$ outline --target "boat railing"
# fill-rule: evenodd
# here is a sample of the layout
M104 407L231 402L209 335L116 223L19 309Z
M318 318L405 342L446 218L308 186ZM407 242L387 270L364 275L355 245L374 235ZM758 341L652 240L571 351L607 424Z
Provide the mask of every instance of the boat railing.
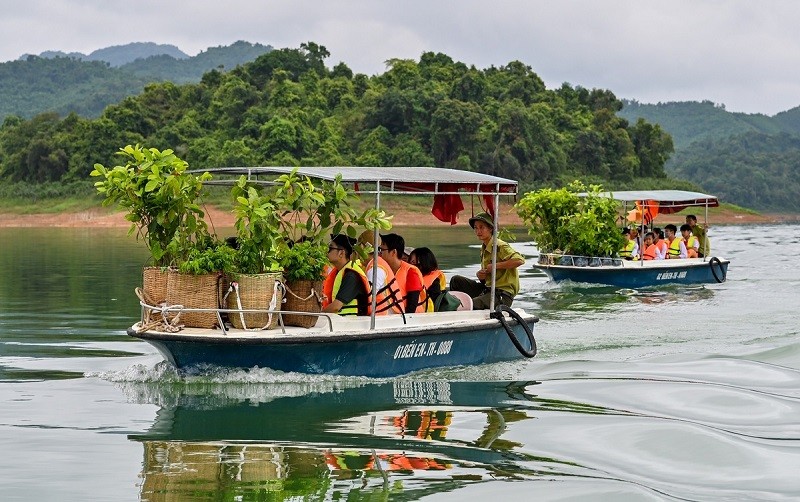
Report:
M277 316L279 326L282 334L286 333L283 314L321 317L326 318L329 332L333 333L333 322L330 314L322 312L295 311L245 308L190 308L179 304L171 305L149 305L145 302L140 300L141 312L140 326L143 331L156 327L162 327L170 331L179 331L178 324L175 320L179 318L179 314L185 312L208 313L215 313L217 317L217 324L221 329L223 335L228 335L228 330L221 314L271 314ZM247 331L259 331L264 328L254 328ZM154 314L159 317L153 318Z
M606 266L617 267L622 266L623 259L618 257L597 257L574 255L555 253L541 253L538 260L538 264L543 265L569 266L580 267L593 267Z

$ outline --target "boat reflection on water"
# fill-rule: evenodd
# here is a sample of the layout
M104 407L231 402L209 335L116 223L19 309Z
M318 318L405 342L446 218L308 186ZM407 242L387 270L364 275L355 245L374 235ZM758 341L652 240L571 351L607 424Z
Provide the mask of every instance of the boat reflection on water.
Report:
M537 475L520 464L532 461L532 456L516 450L521 444L501 438L509 423L536 418L519 403L531 404L532 397L525 392L535 382L487 383L399 380L391 383L358 385L346 388L330 383L312 384L124 384L123 389L131 399L160 405L155 422L146 433L129 437L143 444L144 452L141 492L141 500L178 500L190 496L197 498L235 499L307 497L314 500L345 497L370 498L402 493L404 498L415 498L427 494L453 490L465 484L494 479ZM551 459L536 458L537 462L557 462Z

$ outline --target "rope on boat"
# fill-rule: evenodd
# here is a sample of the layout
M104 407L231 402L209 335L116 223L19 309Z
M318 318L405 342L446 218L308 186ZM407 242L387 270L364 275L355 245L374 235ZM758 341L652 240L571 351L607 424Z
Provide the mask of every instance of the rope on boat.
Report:
M265 330L270 328L273 318L273 312L277 309L278 289L281 288L288 290L281 282L276 280L274 281L273 292L268 308L269 311L267 315L268 322L262 328L248 328L246 324L239 292L238 282L231 282L228 290L223 298L223 302L225 302L230 293L234 291L235 295L237 308L239 309L238 315L239 315L242 327L245 330Z
M322 301L319 295L316 290L312 287L311 291L307 297L301 297L292 291L288 286L284 284L283 288L286 293L291 294L295 298L301 301L307 301L316 296L319 303ZM284 301L285 303L285 298Z
M726 274L723 267L720 259L716 256L709 259L709 264L712 274L714 278L718 283L723 283L726 279ZM720 277L715 269L715 263L719 269L721 275L721 279Z
M152 330L175 333L183 329L184 325L180 323L180 317L181 313L180 309L172 318L169 317L170 313L162 308L156 308L151 305L152 300L147 296L141 288L137 287L134 292L140 300L145 306L145 311L144 318L136 329L137 334ZM160 310L161 319L151 319L151 315ZM182 309L183 305L175 305L170 308ZM166 303L162 303L159 307L167 307Z
M537 353L537 345L532 331L529 326L516 311L501 303L496 306L495 310L491 315L491 317L498 319L508 335L511 341L520 354L527 358L533 358ZM503 312L507 312L524 330L530 343L531 349L529 350L525 349L509 325Z

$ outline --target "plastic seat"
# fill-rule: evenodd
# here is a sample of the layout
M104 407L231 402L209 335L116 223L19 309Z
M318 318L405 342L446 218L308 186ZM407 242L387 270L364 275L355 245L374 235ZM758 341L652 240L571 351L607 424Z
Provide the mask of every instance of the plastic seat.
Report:
M460 300L461 304L457 310L472 310L473 306L473 302L471 297L467 293L459 291L450 291L451 294Z

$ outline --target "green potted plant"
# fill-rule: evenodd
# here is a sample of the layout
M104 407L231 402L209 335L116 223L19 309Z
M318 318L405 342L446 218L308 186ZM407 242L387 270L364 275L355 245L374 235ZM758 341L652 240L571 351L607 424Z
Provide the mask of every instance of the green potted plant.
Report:
M327 247L332 234L344 233L354 238L358 233L358 228L365 226L371 229L378 227L388 229L391 224L383 211L371 209L358 214L354 207L358 197L345 188L339 176L333 182L324 182L317 186L307 177L300 177L295 170L278 178L271 194L271 199L280 211L279 223L281 238L277 243L278 255L286 281L286 298L284 309L288 311L305 312L318 312L321 308L322 286L325 271L328 265ZM316 316L284 314L284 323L308 328L316 323Z
M232 309L263 309L273 311L280 309L282 294L279 286L282 282L281 267L277 257L278 244L281 239L279 222L280 218L270 194L264 193L260 186L250 183L243 175L233 187L236 237L236 252L230 277L232 290L227 295L227 308ZM273 328L277 326L278 316L271 312L261 313L230 313L229 318L234 327L241 329L258 328Z
M566 254L591 257L610 257L616 255L622 245L622 238L616 225L619 214L616 201L610 198L600 196L601 189L600 185L591 185L588 189L578 180L563 188L556 190L547 188L528 193L515 206L518 213L528 227L528 231L543 253ZM578 196L582 191L586 195Z
M136 238L144 241L150 253L151 267L145 267L143 272L144 294L150 304L159 304L167 299L167 267L175 265L185 258L196 242L209 236L203 212L197 201L202 192L203 183L212 176L207 173L197 176L187 172L188 164L176 156L173 151L128 145L116 153L125 159L125 163L109 169L100 164L95 164L90 176L103 178L95 183L96 190L104 196L103 206L116 204L127 211L126 219L132 223L128 234L136 233Z
M220 299L223 273L232 268L236 255L236 251L226 244L209 237L197 243L188 253L185 259L181 261L176 269L171 270L168 277L168 284L167 303L171 305L182 305L188 308L217 309L221 304ZM185 312L181 314L181 323L189 327L212 328L220 322L215 311L207 312Z

